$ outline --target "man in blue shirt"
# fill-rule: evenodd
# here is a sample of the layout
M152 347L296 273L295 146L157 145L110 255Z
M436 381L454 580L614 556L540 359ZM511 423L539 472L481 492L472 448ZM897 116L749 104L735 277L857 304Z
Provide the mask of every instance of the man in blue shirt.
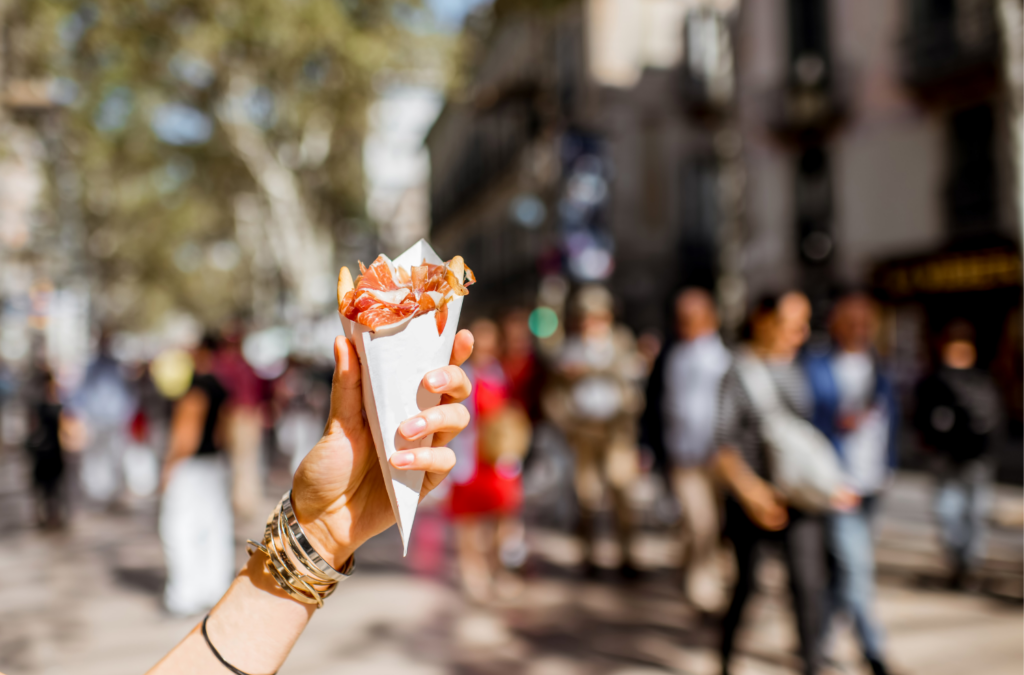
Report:
M830 554L834 564L829 603L830 617L844 609L850 614L860 638L865 655L876 675L887 673L882 654L882 631L872 611L875 566L872 533L872 522L880 494L895 463L896 453L895 432L898 410L891 386L871 346L878 322L877 308L869 296L853 292L839 299L830 318L831 348L824 353L812 354L804 362L815 400L813 422L832 442L841 460L847 486L861 497L859 506L851 510L829 514L828 540Z

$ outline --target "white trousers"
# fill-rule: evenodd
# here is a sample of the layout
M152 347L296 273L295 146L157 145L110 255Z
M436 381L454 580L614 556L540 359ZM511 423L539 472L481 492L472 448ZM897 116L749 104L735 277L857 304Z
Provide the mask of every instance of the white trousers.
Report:
M124 454L128 439L120 428L99 426L90 430L90 441L82 453L80 477L84 494L92 501L102 503L110 503L120 495L124 485Z
M235 575L233 531L229 475L226 459L219 455L193 456L182 462L174 471L162 497L159 521L159 532L165 555L168 576L164 596L165 607L171 612L182 615L199 614L212 607L227 590Z

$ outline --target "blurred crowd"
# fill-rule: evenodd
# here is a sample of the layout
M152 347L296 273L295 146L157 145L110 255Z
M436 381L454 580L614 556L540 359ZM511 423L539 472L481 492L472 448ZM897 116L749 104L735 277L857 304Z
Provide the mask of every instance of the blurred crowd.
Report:
M459 461L442 496L433 500L453 522L458 574L467 595L477 603L517 593L530 556L528 525L572 529L582 546L582 574L599 577L610 564L597 545L611 533L616 543L618 572L627 581L645 573L632 544L643 520L635 496L639 483L655 484L676 513L671 526L681 539L682 594L707 620L720 622L723 673L728 665L763 550L775 547L787 565L805 672L819 672L829 658L833 620L844 615L853 627L874 673L892 672L886 663L884 637L872 607L875 576L872 529L879 502L899 457L898 426L908 420L930 459L936 485L934 507L948 559L951 586L969 585L982 548L1004 408L992 375L978 367L971 324L953 320L935 340L935 363L910 400L900 400L875 345L880 311L870 295L852 291L834 298L822 339L811 339L811 302L798 290L758 299L738 341L721 337L714 298L702 288L683 288L674 301L674 334L664 342L649 335L638 338L615 318L614 297L600 284L578 288L566 310L566 332L557 340L539 339L530 310L519 308L470 323L476 347L465 369L473 383L470 427L452 443ZM331 365L292 359L271 378L250 366L242 349L244 331L232 326L202 339L189 353L163 354L150 364L121 363L112 356L110 335L100 335L94 360L75 389L65 391L40 359L26 380L6 386L8 403L15 395L26 403L30 427L25 437L40 528L64 528L75 505L127 509L134 502L160 495L159 531L169 572L163 602L172 614L195 615L215 603L235 574L234 521L260 515L271 469L292 473L320 437L330 397Z

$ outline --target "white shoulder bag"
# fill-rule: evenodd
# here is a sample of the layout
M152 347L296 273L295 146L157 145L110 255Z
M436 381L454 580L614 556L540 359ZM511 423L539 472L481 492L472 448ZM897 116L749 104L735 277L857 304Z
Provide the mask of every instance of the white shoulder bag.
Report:
M809 422L797 415L785 405L767 368L761 360L749 353L738 355L736 361L737 373L761 419L760 432L767 449L769 467L773 485L779 489L791 506L810 512L822 512L829 508L830 498L842 483L842 473L837 454L828 438Z

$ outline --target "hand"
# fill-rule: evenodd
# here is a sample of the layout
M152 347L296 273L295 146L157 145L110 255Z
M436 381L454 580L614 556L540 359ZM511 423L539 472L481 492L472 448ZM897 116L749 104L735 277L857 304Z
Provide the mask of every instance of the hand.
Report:
M834 492L830 498L830 505L834 510L844 512L851 511L859 506L861 501L860 496L848 488L844 487L840 487Z
M862 419L862 415L855 413L846 413L838 417L836 426L839 431L844 432L854 431L861 423Z
M758 527L767 531L775 532L784 529L788 523L788 511L784 501L778 493L767 483L763 483L755 488L749 489L744 492L740 500L745 512Z
M347 338L337 337L334 348L336 365L333 379L329 419L322 438L301 463L293 480L292 497L296 515L311 543L330 565L338 567L364 542L394 524L395 520L369 426L364 416L360 365L356 351ZM411 441L433 433L432 447L396 452L391 458L391 465L400 470L425 470L421 499L442 481L455 464L455 454L444 446L468 424L470 414L461 403L470 393L471 384L460 366L472 353L473 337L469 331L463 329L456 336L449 366L425 374L423 385L429 391L442 394L441 403L402 423L399 432Z

